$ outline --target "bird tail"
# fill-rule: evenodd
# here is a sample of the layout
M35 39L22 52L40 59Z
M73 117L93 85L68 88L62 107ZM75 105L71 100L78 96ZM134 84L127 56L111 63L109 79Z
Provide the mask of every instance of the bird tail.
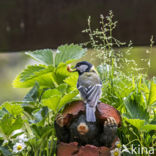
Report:
M90 107L88 103L86 105L86 118L87 122L96 122L95 111L95 107Z

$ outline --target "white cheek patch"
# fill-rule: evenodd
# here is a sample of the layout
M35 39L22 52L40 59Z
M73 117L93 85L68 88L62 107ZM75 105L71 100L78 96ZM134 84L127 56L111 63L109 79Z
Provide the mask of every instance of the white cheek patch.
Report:
M81 65L79 68L79 69L81 72L85 72L87 70L88 66L86 65Z

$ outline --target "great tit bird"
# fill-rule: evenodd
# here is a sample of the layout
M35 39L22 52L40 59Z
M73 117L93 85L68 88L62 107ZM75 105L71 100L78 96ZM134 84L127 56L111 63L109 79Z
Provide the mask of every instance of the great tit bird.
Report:
M82 61L82 62L77 63L75 67L71 69L76 69L72 71L77 71L79 75L78 81L77 83L77 87L79 91L82 98L86 104L86 121L89 122L95 122L96 120L95 114L96 108L96 106L100 98L102 91L102 83L93 65L90 63L86 61Z

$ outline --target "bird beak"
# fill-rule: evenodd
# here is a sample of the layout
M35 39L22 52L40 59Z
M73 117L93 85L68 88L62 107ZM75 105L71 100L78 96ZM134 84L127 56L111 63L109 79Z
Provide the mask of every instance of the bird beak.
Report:
M76 67L71 68L71 64L70 63L67 67L67 71L70 72L76 72L77 71Z

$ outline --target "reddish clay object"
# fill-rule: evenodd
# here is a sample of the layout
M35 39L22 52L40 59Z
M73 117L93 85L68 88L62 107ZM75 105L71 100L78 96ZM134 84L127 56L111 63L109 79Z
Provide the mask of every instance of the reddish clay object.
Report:
M105 120L110 117L113 117L116 121L118 126L121 126L121 117L118 111L113 107L107 104L101 103L97 105L96 116L97 118L101 120Z
M97 119L99 119L103 121L110 117L113 117L116 121L118 126L121 126L121 117L119 112L113 107L107 104L101 103L100 102L97 106L96 115ZM63 113L64 121L64 125L67 125L70 121L71 118L77 116L81 110L83 113L85 110L85 105L83 101L79 100L80 101L75 101L71 103L64 109Z
M113 140L109 146L107 145L109 147L99 145L99 147L93 146L95 145L84 144L80 146L80 143L76 142L72 142L73 141L68 140L64 142L60 142L57 147L57 156L111 156L110 151L117 147L115 145L116 141L120 141L118 137L116 136ZM85 104L83 101L79 100L80 101L74 101L67 105L63 111L62 115L63 119L63 124L65 128L69 130L72 122L75 121L76 125L77 124L75 120L71 120L75 118L76 120L82 115L84 115L85 111ZM121 125L121 117L118 111L113 107L109 105L102 103L97 104L96 115L97 120L99 120L102 122L97 122L101 125L103 125L106 120L111 117L115 119L117 127ZM80 125L77 127L77 131L81 131L81 133L77 136L78 135L74 134L76 137L80 137L78 136L83 134L81 134L82 132L84 133L83 135L85 138L87 135L85 136L84 129L86 132L85 124L84 126L85 121L81 123L77 123ZM60 140L61 141L61 136L63 136L69 132L69 136L71 137L70 131L65 131L63 131L63 134L59 133L60 139ZM58 127L58 129L56 130L65 130ZM65 143L65 142L69 142L71 143ZM82 114L80 113L81 111L82 113ZM71 132L75 132L73 131L71 131ZM88 132L87 130L86 134Z
M78 115L79 112L82 111L84 112L85 110L85 106L83 101L79 100L80 101L75 101L71 102L68 106L67 104L67 108L66 106L65 109L63 111L63 116L65 117L69 114L73 115L74 116Z
M115 142L120 141L118 137L117 136L114 140L113 144L112 142L112 147L110 148L104 146L100 147L97 147L93 145L78 146L78 143L76 142L66 143L60 142L57 149L57 156L109 156L111 155L110 152L112 150L115 148Z
M110 149L107 147L106 147L102 146L104 147L99 147L99 155L97 156L110 156Z
M63 111L63 114L62 114L64 118L64 125L68 125L69 124L71 119L74 117L76 117L79 113L80 112L82 111L83 113L85 110L85 106L83 101L79 100L80 101L76 101L72 102L68 105L67 105Z
M75 155L73 154L78 152L78 143L76 142L69 143L65 143L61 142L61 144L60 142L57 148L58 149L57 152L57 156L73 156Z
M91 145L87 145L85 146L81 146L77 155L78 156L99 156L99 148L95 146Z
M62 142L58 145L57 156L110 156L110 149L106 147L97 147L92 145L88 145L82 146L79 147L77 142L68 143L64 143Z

